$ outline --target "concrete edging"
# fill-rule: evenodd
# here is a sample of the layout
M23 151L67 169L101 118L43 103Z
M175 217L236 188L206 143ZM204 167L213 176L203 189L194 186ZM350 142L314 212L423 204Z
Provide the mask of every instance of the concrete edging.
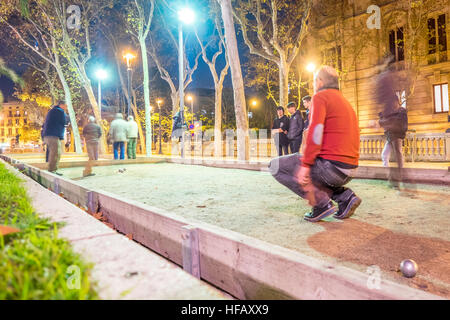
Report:
M47 190L40 184L6 164L7 169L22 179L36 211L42 216L48 218L54 222L62 222L66 225L59 229L59 236L68 240L75 252L79 253L87 261L94 264L90 280L96 283L100 299L179 299L188 300L223 299L227 298L224 294L211 286L197 279L181 269L176 265L157 254L152 252L102 223L73 204L60 197L54 190ZM87 190L77 189L77 185L70 185L59 177L26 165L18 164L26 173L55 188L55 181L63 182L60 189L67 192L72 187L76 190ZM75 198L78 193L74 192L71 197ZM77 200L84 199L87 195L83 195Z

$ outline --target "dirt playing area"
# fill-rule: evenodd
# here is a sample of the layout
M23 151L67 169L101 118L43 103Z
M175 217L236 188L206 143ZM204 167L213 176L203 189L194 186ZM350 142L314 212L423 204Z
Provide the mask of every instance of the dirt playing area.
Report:
M365 273L368 267L376 264L382 271L382 277L439 295L450 298L450 186L416 185L414 192L400 193L391 189L386 181L366 180L354 180L348 185L364 200L353 217L342 222L331 218L315 224L303 220L303 216L309 209L306 202L278 183L266 172L213 168L196 166L160 163L152 164L100 167L93 168L96 176L80 179L83 168L61 169L65 177L76 179L79 184L97 190L103 190L167 210L193 220L199 220L298 251L313 257L339 263ZM404 278L397 270L402 259L414 259L420 268L416 277L411 279ZM126 167L125 173L118 171Z

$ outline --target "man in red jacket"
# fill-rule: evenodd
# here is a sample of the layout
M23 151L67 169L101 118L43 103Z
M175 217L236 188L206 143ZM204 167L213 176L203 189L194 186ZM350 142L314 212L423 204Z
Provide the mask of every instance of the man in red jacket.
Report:
M312 99L309 130L306 139L306 143L303 156L298 153L274 159L269 166L271 173L275 179L303 198L308 199L313 208L311 212L305 215L305 220L316 222L332 214L338 219L344 219L350 217L361 203L361 199L350 189L343 187L351 180L358 165L359 155L359 129L357 117L352 107L339 90L338 75L334 68L325 66L316 73L314 79L314 88L315 94ZM337 210L331 200L335 201L339 205Z

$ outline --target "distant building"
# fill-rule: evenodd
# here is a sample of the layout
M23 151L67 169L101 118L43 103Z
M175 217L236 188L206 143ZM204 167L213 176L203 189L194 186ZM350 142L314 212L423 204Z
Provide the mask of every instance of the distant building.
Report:
M15 101L13 102L7 102L3 103L2 110L0 110L0 143L6 143L11 144L15 143L17 134L21 138L23 131L23 126L28 124L28 115L21 101ZM20 139L20 143L28 142Z

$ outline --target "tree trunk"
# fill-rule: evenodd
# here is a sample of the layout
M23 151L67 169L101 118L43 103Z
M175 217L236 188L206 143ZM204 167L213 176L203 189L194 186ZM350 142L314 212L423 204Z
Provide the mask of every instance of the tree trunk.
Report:
M178 91L175 91L171 90L171 94L172 108L172 116L176 114L179 108L179 98Z
M279 102L282 107L285 108L289 102L289 66L284 58L279 59L281 60L279 66L279 84L280 88L279 92L280 96Z
M72 102L72 98L69 86L66 80L62 71L59 66L55 66L55 68L62 84L65 97L65 101L67 106L70 120L74 139L75 147L75 152L80 155L82 152L81 140L77 122L75 113L73 107Z
M143 83L144 94L145 114L146 134L145 132L146 153L146 157L150 157L152 153L152 134L150 102L149 78L148 64L147 51L145 40L141 38L139 41L142 56L143 76L144 76Z
M215 89L215 112L214 135L214 156L217 157L221 157L222 155L222 129L221 131L222 123L222 86L219 86L219 84L216 84Z
M224 23L226 46L226 50L231 70L232 82L234 94L234 103L236 119L237 133L237 140L238 160L249 160L249 139L248 126L247 111L245 97L244 85L237 43L236 35L232 13L231 0L218 0L221 7L222 18Z

